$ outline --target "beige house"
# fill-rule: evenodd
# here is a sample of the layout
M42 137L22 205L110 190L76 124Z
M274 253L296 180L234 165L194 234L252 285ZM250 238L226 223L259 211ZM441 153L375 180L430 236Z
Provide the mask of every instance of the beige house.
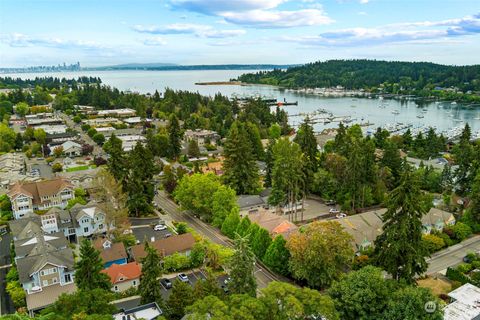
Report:
M19 219L34 212L34 210L46 210L55 207L65 208L69 200L75 198L74 187L68 180L57 178L58 179L24 183L18 182L9 189L8 195L12 203L12 209L15 219Z
M112 284L112 291L117 292L122 292L130 288L134 287L138 287L140 282L141 270L141 265L136 262L131 262L129 263L120 265L118 264L113 264L109 267L100 272L104 273L108 275Z

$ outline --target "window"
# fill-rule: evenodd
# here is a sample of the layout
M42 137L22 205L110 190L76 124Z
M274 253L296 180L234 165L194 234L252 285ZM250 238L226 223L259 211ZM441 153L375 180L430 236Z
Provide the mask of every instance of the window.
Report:
M52 279L52 281L54 284L58 282L57 278L56 277Z
M56 273L57 272L57 268L55 266L53 269L53 273Z
M69 283L72 282L71 274L65 274L65 283Z
M43 270L40 272L41 277L42 276L46 275L45 274Z
M114 291L118 292L118 286L114 286Z
M48 280L43 280L43 286L48 286Z
M133 280L132 284L133 282L133 286L136 286L137 284L136 280Z
M89 229L90 228L86 227L84 229L84 233L88 233Z
M100 224L99 227L99 229L103 229L104 228L103 224Z

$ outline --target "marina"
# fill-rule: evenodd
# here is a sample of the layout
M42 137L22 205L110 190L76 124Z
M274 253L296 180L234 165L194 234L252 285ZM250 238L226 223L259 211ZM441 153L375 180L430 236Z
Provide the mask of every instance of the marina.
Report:
M222 79L235 79L246 71L240 70L171 71L94 71L11 74L10 76L25 78L32 78L44 76L75 78L82 76L93 76L100 77L103 83L124 90L143 93L154 93L157 89L161 94L167 87L176 90L188 90L211 96L220 93L230 98L236 98L240 101L251 97L265 99L273 111L278 107L286 111L289 116L289 122L294 128L298 126L306 116L310 117L316 132L336 128L341 121L344 125L360 124L367 131L375 131L377 127L392 128L400 124L408 124L412 130L421 130L425 133L431 126L438 133L454 137L458 127L463 128L467 122L471 127L474 136L480 131L480 103L463 103L452 101L438 101L417 99L412 96L395 97L391 95L373 96L368 94L334 88L328 89L295 90L285 89L267 85L222 85ZM195 85L202 82L212 82L212 85ZM401 128L395 132L402 132Z

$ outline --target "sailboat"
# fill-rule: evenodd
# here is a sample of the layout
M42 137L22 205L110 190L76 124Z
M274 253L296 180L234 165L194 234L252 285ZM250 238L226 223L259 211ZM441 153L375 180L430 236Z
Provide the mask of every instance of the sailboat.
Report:
M417 118L424 118L424 115L417 115Z
M397 115L397 114L401 113L397 110L393 110L392 113L393 114Z

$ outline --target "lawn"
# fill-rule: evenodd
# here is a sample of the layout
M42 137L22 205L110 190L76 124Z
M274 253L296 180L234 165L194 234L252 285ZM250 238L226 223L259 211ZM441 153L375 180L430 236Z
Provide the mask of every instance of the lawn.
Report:
M72 172L86 170L96 168L96 166L94 165L84 165L75 167L68 168L67 167L66 172Z
M431 289L433 294L439 296L442 294L446 294L452 290L452 286L451 285L448 281L438 278L437 279L430 277L426 277L428 278L422 279L417 281L417 284L421 287L427 288Z

